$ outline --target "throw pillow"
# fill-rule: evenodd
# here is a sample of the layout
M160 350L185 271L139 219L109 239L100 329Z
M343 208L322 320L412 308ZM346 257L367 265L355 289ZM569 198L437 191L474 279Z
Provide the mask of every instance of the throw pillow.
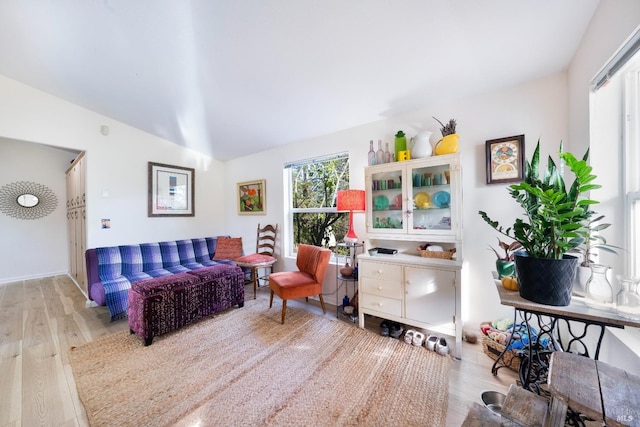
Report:
M228 259L233 260L242 256L242 238L218 237L217 240L217 244L213 260L219 260Z

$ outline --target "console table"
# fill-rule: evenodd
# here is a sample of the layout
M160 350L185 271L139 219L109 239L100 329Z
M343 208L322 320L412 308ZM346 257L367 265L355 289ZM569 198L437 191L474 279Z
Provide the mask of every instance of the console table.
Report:
M568 306L552 306L540 304L522 298L517 291L506 290L499 281L495 280L496 287L502 305L514 307L514 324L521 323L525 324L530 337L532 326L538 329L537 339L523 350L519 374L522 387L540 394L540 384L546 383L550 356L555 351L571 351L588 357L592 357L585 339L589 327L599 328L599 335L593 354L593 359L598 359L603 337L606 327L624 328L625 326L640 327L640 322L619 317L616 313L594 309L586 305L581 297L573 296L571 302ZM558 331L559 321L566 323L568 335L564 342ZM500 365L504 351L492 365L492 372L495 376L498 370L505 365ZM548 337L548 345L543 348L540 343L542 337ZM510 341L505 348L509 347Z

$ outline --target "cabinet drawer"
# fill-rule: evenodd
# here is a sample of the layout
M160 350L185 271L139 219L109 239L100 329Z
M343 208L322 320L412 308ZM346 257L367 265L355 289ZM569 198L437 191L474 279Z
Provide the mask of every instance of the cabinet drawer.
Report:
M359 303L361 308L366 310L375 311L383 314L387 314L399 317L402 315L402 304L401 300L363 293L361 294Z
M400 283L402 276L402 267L398 265L370 262L363 262L361 265L361 270L359 273L362 277L375 279L392 281L398 283Z
M368 278L363 278L361 281L361 286L362 292L378 296L397 299L403 299L403 294L402 287L399 281L379 280Z

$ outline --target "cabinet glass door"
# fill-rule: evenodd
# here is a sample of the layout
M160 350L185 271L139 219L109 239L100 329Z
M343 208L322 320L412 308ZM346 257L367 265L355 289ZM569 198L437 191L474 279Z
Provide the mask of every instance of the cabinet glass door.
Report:
M402 168L397 167L395 168L389 167L371 174L370 183L371 187L370 191L371 197L368 201L370 204L368 211L371 212L371 222L370 227L377 232L385 232L386 229L390 232L406 231L405 225L403 219L403 193Z
M407 174L407 180L411 179L409 195L410 210L412 214L408 216L408 228L410 232L423 233L431 233L441 231L451 232L452 226L452 213L455 208L451 181L452 177L449 164L436 165L410 168Z

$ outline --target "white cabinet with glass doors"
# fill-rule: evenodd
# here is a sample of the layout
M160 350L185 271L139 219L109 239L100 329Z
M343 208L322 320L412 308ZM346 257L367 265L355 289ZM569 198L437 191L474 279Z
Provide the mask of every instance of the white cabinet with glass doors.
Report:
M378 254L373 256L366 253L358 256L360 268L359 281L359 325L364 328L364 315L371 315L440 334L453 335L456 342L449 342L454 357L461 358L462 323L461 307L462 267L462 199L460 158L458 153L367 167L365 172L366 190L366 249L380 247L397 250L396 254ZM444 251L456 250L453 259L444 259L429 253L422 254L417 248L425 243L440 248Z

